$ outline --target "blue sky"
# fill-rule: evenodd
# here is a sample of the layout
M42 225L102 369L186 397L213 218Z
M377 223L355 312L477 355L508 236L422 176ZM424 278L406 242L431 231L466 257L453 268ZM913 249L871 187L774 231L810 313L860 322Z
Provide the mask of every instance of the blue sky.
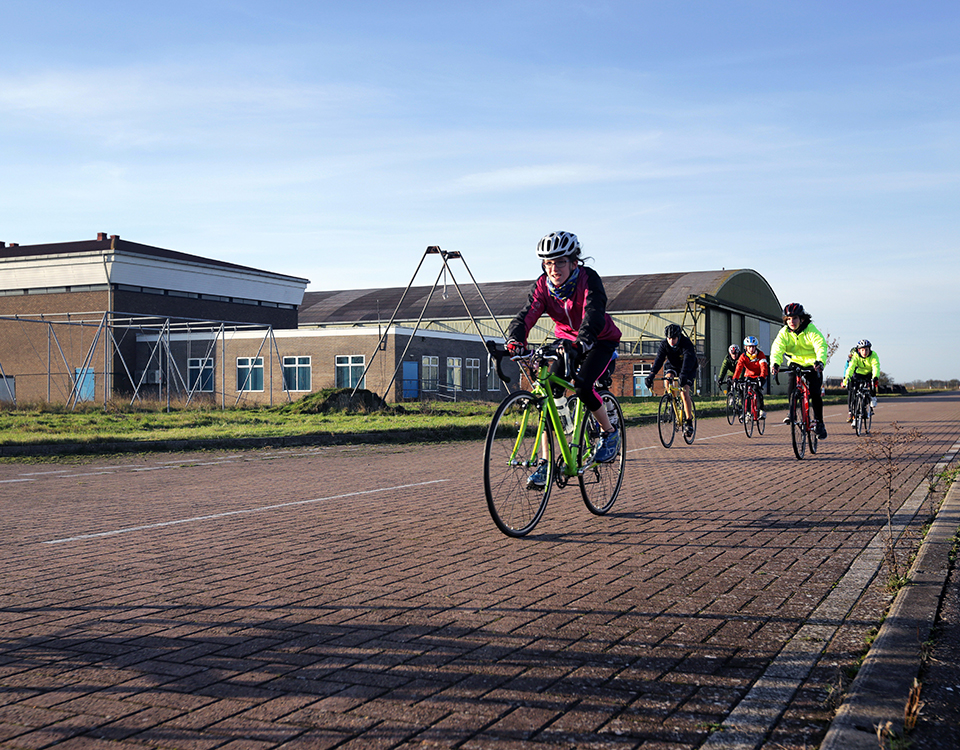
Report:
M253 2L239 0L150 3L5 1L0 76L0 240L30 244L94 238L97 232L308 278L311 290L407 285L428 244L461 252L478 282L533 278L539 271L533 252L539 236L559 228L576 232L601 275L751 268L765 276L782 302L801 301L844 352L862 336L873 340L884 370L898 381L960 377L960 350L952 320L960 275L960 5L954 2L529 2ZM427 264L417 283L431 284L439 268ZM836 356L826 372L839 375L842 356Z

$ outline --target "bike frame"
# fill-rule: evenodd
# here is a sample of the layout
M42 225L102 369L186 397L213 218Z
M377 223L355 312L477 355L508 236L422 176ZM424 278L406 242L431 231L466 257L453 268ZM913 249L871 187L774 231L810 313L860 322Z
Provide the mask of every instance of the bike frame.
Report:
M758 403L758 391L759 385L755 378L743 380L744 416L748 411L756 419L759 412Z
M802 413L800 416L805 433L812 430L812 426L810 414L810 402L811 392L809 383L807 379L807 371L811 369L797 365L792 365L785 369L795 375L796 381L795 390L800 393L800 409ZM797 415L791 414L791 419L796 419Z
M675 418L678 424L682 425L686 417L686 412L678 380L674 378L668 379L665 378L665 386L671 394Z
M536 353L516 358L525 367L533 384L531 392L541 405L541 412L545 409L549 422L557 436L560 454L563 461L563 474L567 477L578 477L579 446L570 444L563 426L553 392L553 384L562 387L565 391L575 389L573 384L549 371L549 363L558 359L559 355L545 355L540 352L538 372L534 376L533 367L529 361ZM586 406L577 398L575 411L572 415L573 425L572 435L577 435L581 425L587 414ZM535 449L539 451L548 420L541 418L536 434ZM533 456L530 465L535 465L537 457ZM528 425L523 423L520 435Z

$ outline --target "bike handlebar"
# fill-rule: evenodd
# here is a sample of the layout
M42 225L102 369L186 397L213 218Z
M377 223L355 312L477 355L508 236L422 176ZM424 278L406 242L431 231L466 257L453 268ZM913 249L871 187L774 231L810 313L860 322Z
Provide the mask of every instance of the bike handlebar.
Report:
M793 363L781 367L780 366L774 376L775 383L780 384L779 377L779 371L781 370L803 374L815 372L818 369L814 366L806 366Z
M491 340L487 340L485 344L486 348L495 361L498 375L503 382L508 383L512 382L510 378L504 375L501 364L503 359L508 358L513 361L534 360L541 360L553 361L559 359L559 349L563 344L549 343L538 346L521 355L511 355L505 348Z

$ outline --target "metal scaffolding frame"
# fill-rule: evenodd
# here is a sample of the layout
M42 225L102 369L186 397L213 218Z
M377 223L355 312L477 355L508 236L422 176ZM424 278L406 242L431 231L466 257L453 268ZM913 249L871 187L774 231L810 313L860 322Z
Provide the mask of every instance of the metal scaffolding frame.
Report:
M413 331L397 361L394 372L382 395L385 400L396 379L408 350L412 343L415 333L419 330L433 295L442 279L446 290L446 277L448 273L467 314L477 331L481 343L485 343L483 333L478 322L469 308L461 289L447 260L461 260L491 320L495 323L503 339L506 335L486 300L478 284L461 253L457 251L444 251L438 246L427 246L408 284L404 290L391 317L384 330L371 357L351 393L351 397L355 395L377 356L378 352L383 350L386 339L398 315L404 301L427 257L431 255L439 255L442 266L432 287L425 301Z
M53 401L54 375L67 377L70 391L65 392L57 385L67 406L73 411L84 398L84 380L103 340L103 404L105 408L114 391L116 372L110 361L115 357L133 388L130 404L143 400L146 392L156 385L158 400L162 401L165 394L168 411L174 395L185 397L188 406L202 389L202 371L191 384L179 367L170 346L173 336L187 335L188 347L194 335L208 342L203 361L209 361L218 341L221 342L220 407L226 409L226 374L225 349L228 335L243 331L264 331L255 359L260 359L265 346L269 346L269 375L270 405L273 405L274 354L283 378L283 359L272 325L115 312L96 312L0 316L0 322L11 322L20 326L46 326L47 350L46 357L37 349L34 338L25 332L25 340L46 372L48 402ZM157 336L138 378L134 374L139 368L132 369L122 347L129 335ZM58 332L58 327L79 328L82 357L78 363L71 363L61 343L63 331ZM233 405L237 406L243 398L254 371L249 367ZM82 343L85 330L93 330L93 337L88 347ZM54 373L54 347L63 369ZM157 383L147 383L150 371L158 372ZM284 380L282 385L288 401L293 399ZM6 374L0 361L0 375L6 385Z

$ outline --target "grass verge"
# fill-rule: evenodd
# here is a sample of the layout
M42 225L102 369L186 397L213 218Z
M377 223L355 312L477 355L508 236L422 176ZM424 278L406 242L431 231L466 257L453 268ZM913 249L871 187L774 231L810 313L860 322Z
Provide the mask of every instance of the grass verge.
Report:
M369 442L432 442L483 438L497 404L477 401L450 402L434 401L385 405L373 396L354 406L344 404L340 391L324 391L281 406L220 409L211 405L168 409L165 403L142 404L132 407L127 403L87 404L70 411L58 405L42 404L0 408L0 456L112 451L116 450L179 449L186 447L227 447L245 445ZM655 421L657 398L623 398L622 405L628 426ZM719 398L697 399L698 416L705 418L724 415L725 401ZM768 412L786 408L786 397L766 397ZM828 396L824 403L839 403L842 398Z

